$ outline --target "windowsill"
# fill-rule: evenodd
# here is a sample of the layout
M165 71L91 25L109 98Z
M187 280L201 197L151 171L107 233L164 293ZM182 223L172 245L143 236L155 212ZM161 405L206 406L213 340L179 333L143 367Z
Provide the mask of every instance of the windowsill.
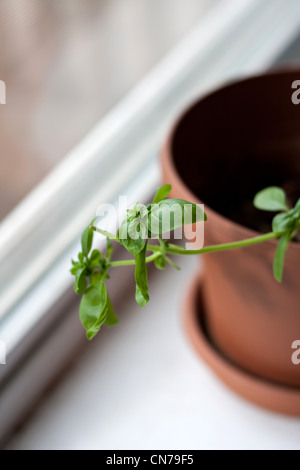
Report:
M30 421L16 436L8 449L73 449L138 449L295 449L299 449L299 421L266 412L245 402L223 386L203 363L192 348L183 327L182 306L187 285L197 266L197 259L179 259L182 269L181 273L168 269L167 273L156 273L150 277L151 302L144 311L133 302L133 289L128 299L123 300L118 312L121 320L119 326L104 330L94 343L90 343L68 373L37 410Z

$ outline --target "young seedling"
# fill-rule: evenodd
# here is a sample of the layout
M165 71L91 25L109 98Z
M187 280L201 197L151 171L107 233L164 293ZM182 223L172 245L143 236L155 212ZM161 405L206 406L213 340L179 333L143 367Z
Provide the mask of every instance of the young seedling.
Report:
M147 274L147 264L154 263L159 270L164 270L168 264L175 268L179 269L169 256L173 255L184 256L197 255L246 247L265 242L272 239L279 239L275 254L273 268L275 280L282 283L285 255L289 244L300 229L300 198L294 208L288 208L287 197L284 191L277 187L268 188L258 193L254 200L254 204L257 209L266 211L280 212L273 219L272 232L246 240L220 245L209 246L196 250L189 250L172 244L162 238L164 234L183 226L207 221L207 216L200 206L186 201L175 199L167 199L172 189L170 185L166 185L158 190L152 204L145 206L138 203L127 214L116 235L94 226L95 219L84 231L82 237L82 251L78 256L78 261L72 261L73 266L71 272L75 277L74 289L77 294L82 295L80 307L80 319L86 330L88 339L93 339L103 325L112 326L118 322L109 297L105 282L109 277L108 273L112 268L135 265L136 302L144 308L149 301L149 292ZM113 249L112 242L120 244L132 255L132 259L121 261L112 261ZM107 249L105 255L96 249L92 251L94 232L98 232L107 238ZM158 243L154 244L148 243L151 238L157 239Z

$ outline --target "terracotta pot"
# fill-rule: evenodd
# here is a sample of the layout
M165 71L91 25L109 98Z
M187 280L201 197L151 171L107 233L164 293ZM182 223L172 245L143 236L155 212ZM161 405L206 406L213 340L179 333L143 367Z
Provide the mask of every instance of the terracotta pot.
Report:
M292 104L292 83L300 78L300 71L285 71L252 78L231 84L203 98L192 107L179 119L165 145L162 156L163 177L165 182L173 185L173 196L205 204L208 217L205 230L205 244L225 243L252 237L260 234L251 226L258 213L250 204L240 207L243 200L251 201L257 191L271 185L281 185L290 180L287 189L293 202L300 194L300 107ZM300 244L293 242L288 249L283 284L279 284L273 279L272 264L277 241L271 241L263 244L234 251L204 255L205 269L203 292L208 333L211 340L222 354L236 365L251 373L277 384L300 388L300 367L292 363L292 343L300 338ZM267 225L262 231L271 231ZM232 221L225 214L232 214Z
M192 343L195 349L208 365L224 383L241 396L261 407L284 414L300 417L300 389L293 387L286 387L282 385L273 383L253 375L242 369L237 367L229 361L216 349L207 336L206 325L206 313L203 304L203 276L197 274L191 282L186 296L185 307L185 327Z

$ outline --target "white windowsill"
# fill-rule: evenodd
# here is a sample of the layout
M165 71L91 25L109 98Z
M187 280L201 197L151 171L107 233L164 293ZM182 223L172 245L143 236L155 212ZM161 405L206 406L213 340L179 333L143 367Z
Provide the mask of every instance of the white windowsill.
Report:
M16 436L8 448L22 450L91 449L120 450L137 449L206 449L250 449L299 450L299 420L273 414L255 407L242 400L219 382L194 351L183 328L183 311L182 306L187 286L197 267L197 259L179 259L183 271L177 272L170 269L165 273L157 273L150 278L151 303L144 310L135 305L131 292L119 313L121 321L117 327L103 331L94 343L89 346L67 375L37 410L28 424Z

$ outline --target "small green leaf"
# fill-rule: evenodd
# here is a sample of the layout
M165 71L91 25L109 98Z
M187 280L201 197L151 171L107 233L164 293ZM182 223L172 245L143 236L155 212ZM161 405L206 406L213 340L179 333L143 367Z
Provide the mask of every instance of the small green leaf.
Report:
M77 270L75 280L74 289L76 293L80 295L85 291L86 287L86 268L82 268Z
M90 340L94 338L100 330L101 326L105 323L107 319L108 307L108 295L106 287L103 281L96 286L89 288L83 296L80 306L80 319L82 323L86 330L87 338Z
M291 237L299 230L300 226L300 210L297 206L293 209L291 209L287 212L279 214L273 219L273 231L277 233L284 232L288 233Z
M257 209L267 211L275 211L273 212L282 211L288 211L287 201L287 197L283 189L276 187L270 187L259 192L256 196L254 200L254 205Z
M147 271L146 260L147 242L144 247L140 253L135 257L136 263L135 275L136 285L136 301L140 306L145 307L149 301Z
M166 268L166 261L164 256L163 255L155 259L155 265L157 269L161 270L165 270Z
M283 235L280 239L278 243L274 259L273 270L275 279L280 283L282 282L283 276L284 265L285 257L288 246L290 239L287 235Z
M100 251L96 249L95 248L89 258L89 261L90 263L93 267L98 265L102 257L102 255Z
M122 244L133 256L137 256L141 251L145 242L141 239L135 240L133 240L130 238L126 240L120 240Z
M148 216L148 211L147 206L145 206L142 204L138 202L137 202L131 210L130 208L127 212L127 216L126 220L130 222L131 221L138 218L141 219Z
M286 213L281 213L274 217L272 224L273 231L276 233L280 233L292 231L293 221L289 212L288 213L284 212Z
M90 252L92 247L94 234L93 230L90 229L90 224L84 231L82 235L82 241L81 239L82 245L82 252L84 256L88 256Z
M72 275L75 275L80 268L82 268L82 265L79 263L78 262L75 266L74 264L70 271Z
M206 221L207 217L202 207L199 205L182 200L176 199L170 199L151 206L148 221L149 231L151 235L151 238L174 230L185 225L195 224L194 223Z
M172 188L172 186L168 184L169 185L164 185L163 187L159 188L157 192L153 201L153 204L155 204L159 203L164 200L170 195Z
M119 321L114 311L113 306L109 297L108 298L108 302L107 317L105 323L108 326L112 326L116 325Z
M295 206L294 210L295 222L295 229L297 232L300 228L300 199L299 199Z
M148 228L146 223L142 221L139 218L132 221L128 224L128 234L130 238L134 240L141 239L144 244L146 237L147 239L148 232Z
M129 235L129 227L131 222L125 220L120 228L118 232L118 237L120 241L120 242L133 256L137 256L143 249L145 242L145 240L139 237L136 239L132 239Z
M127 216L121 225L118 231L118 238L120 242L132 255L137 256L142 250L145 244L145 240L148 234L148 209L144 206L139 203L136 203L133 209L127 211Z

